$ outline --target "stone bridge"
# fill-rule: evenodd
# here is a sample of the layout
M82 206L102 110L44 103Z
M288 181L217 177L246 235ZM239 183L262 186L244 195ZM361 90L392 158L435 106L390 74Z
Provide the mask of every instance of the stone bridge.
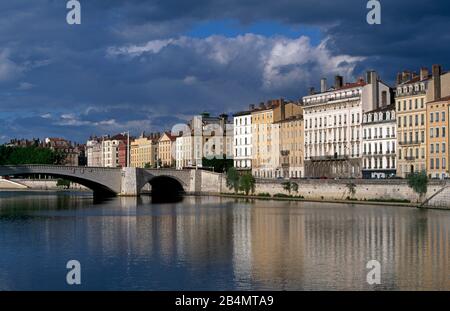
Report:
M170 196L175 194L186 193L198 193L202 191L202 177L206 175L205 182L210 188L213 183L213 191L220 191L220 174L216 174L198 170L153 169L131 168L78 167L72 166L40 165L19 165L15 166L0 166L0 176L16 177L20 176L41 175L51 176L57 178L62 178L85 186L94 191L94 195L105 196L115 195L132 196L140 195L142 189L148 182L152 188L152 195ZM207 187L207 191L211 190Z

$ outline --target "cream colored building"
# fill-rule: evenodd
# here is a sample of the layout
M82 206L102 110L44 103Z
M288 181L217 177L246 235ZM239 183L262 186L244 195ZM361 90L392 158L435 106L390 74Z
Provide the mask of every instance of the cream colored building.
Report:
M279 139L280 145L279 150L280 154L279 155L280 159L279 163L279 167L276 172L276 177L289 178L302 178L304 175L304 157L303 153L304 145L304 134L303 115L299 114L279 121L275 123L276 129L279 133Z
M252 174L258 178L273 178L281 176L280 167L280 152L279 129L274 123L292 116L301 114L302 108L296 103L288 103L281 99L267 101L267 104L261 103L258 108L254 109L251 114L252 132Z
M171 133L167 132L166 132L159 138L158 145L158 152L157 163L158 167L171 167L175 165L175 145L176 137L171 135Z
M397 78L396 104L398 148L397 153L398 161L397 176L405 177L412 172L426 171L430 163L427 159L427 147L429 134L427 132L430 125L427 112L427 103L437 100L442 96L446 96L450 95L450 73L443 74L440 65L433 65L432 74L425 68L421 68L420 75L406 71L399 74ZM435 81L439 81L435 85Z
M131 167L136 167L141 168L150 167L152 168L156 166L156 162L158 155L158 140L159 136L156 134L151 134L150 136L146 136L143 134L138 138L137 138L131 142L130 151L131 159Z
M355 82L344 84L342 76L336 76L334 86L327 89L326 79L322 79L320 92L316 93L312 88L310 95L303 97L305 136L305 177L352 178L362 177L362 143L361 134L363 113L391 104L391 92L390 87L380 80L376 72L368 71L365 79L361 78Z

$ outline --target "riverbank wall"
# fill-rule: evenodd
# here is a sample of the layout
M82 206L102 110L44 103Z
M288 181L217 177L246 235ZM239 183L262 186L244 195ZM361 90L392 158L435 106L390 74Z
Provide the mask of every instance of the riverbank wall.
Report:
M292 191L290 193L283 188L283 184L287 180L265 180L257 179L255 186L255 195L270 195L271 197L283 195L290 195L307 200L318 201L340 201L347 200L365 202L393 202L412 203L412 205L418 205L419 197L408 185L406 180L401 179L377 180L353 179L349 180L345 179L336 180L330 179L299 179L290 181L298 184L298 192ZM424 206L450 209L450 181L440 180L431 180L428 185L428 190L425 196ZM233 194L233 191L227 188L226 183L226 176L218 173L206 172L202 174L201 183L202 194ZM350 188L355 190L351 193ZM354 187L348 185L353 183Z

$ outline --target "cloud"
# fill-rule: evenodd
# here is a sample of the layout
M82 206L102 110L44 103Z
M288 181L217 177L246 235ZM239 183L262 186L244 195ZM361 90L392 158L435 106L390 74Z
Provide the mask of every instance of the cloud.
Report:
M17 88L17 90L24 91L26 91L31 89L36 86L35 85L27 82L21 82Z
M23 68L19 65L10 59L10 50L8 49L2 49L4 50L0 50L0 82L3 82L13 80L17 78L22 74Z

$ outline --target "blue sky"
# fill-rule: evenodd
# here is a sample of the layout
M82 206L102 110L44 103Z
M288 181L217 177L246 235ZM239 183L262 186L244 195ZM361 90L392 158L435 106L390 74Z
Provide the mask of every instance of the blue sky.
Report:
M382 25L372 27L366 23L366 1L360 0L281 0L275 1L235 0L160 1L144 0L80 0L82 7L82 25L67 26L65 0L18 0L0 3L0 142L16 137L24 138L58 136L82 142L92 135L112 134L129 130L133 133L168 130L175 123L185 122L193 115L206 110L212 113L231 113L272 98L298 99L304 95L310 86L318 86L321 77L326 77L331 81L336 74L344 75L346 81L361 77L366 70L376 69L385 81L392 84L397 71L407 69L414 70L437 63L449 69L450 37L446 29L450 28L450 8L444 0L426 1L412 0L382 1Z

